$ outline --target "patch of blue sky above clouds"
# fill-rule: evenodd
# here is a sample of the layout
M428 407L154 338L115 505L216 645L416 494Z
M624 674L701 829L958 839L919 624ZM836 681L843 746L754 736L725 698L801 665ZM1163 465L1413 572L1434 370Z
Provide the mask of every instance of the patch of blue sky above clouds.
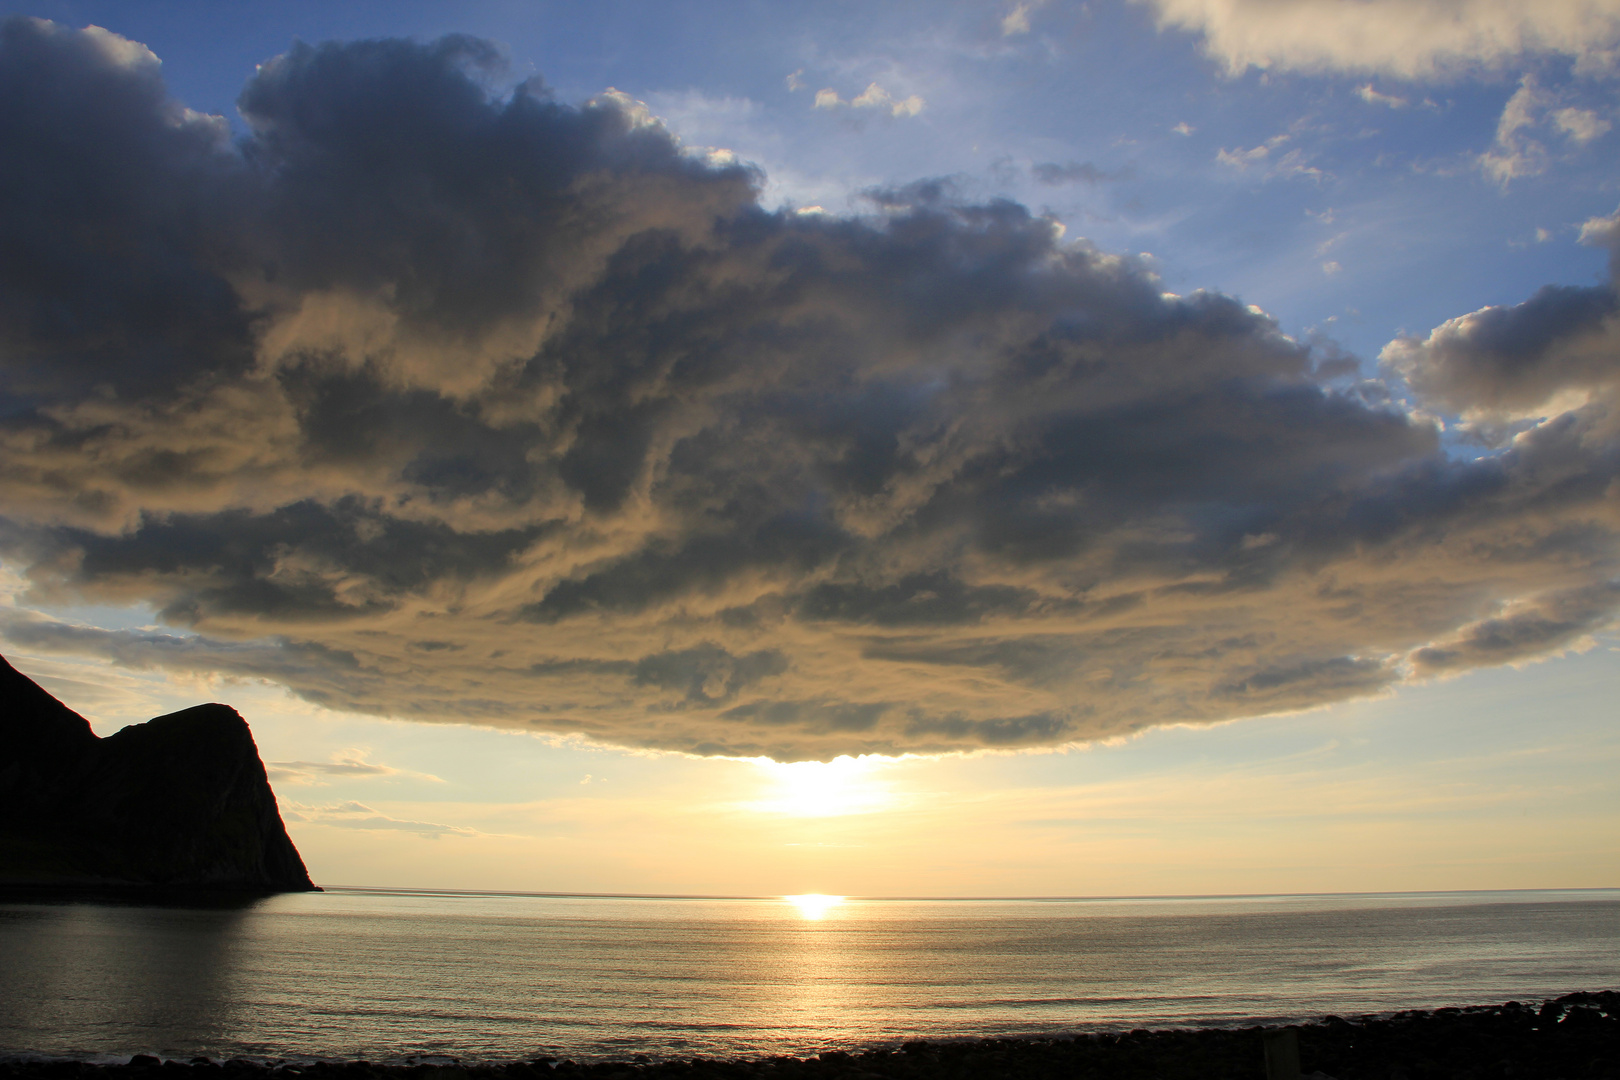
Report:
M1061 225L1065 239L1140 258L1168 293L1223 292L1276 317L1282 331L1380 376L1379 357L1393 343L1485 307L1520 304L1546 285L1588 287L1605 280L1608 250L1581 240L1583 226L1620 206L1620 5L1605 0L1062 0L1048 2L742 3L291 2L272 5L44 1L10 10L76 27L94 24L151 47L175 98L247 130L234 105L255 66L287 50L294 38L311 42L464 33L500 43L507 61L500 88L536 77L571 106L609 94L640 105L697 156L759 169L762 203L832 216L881 217L884 193L922 180L939 184L949 201L1011 200ZM703 812L746 819L775 775L741 762L696 761L604 749L581 740L404 724L301 701L259 681L214 680L152 659L196 633L131 593L131 604L30 592L8 567L11 614L133 636L118 668L70 658L59 640L34 654L45 683L76 706L125 722L210 695L281 718L256 730L321 864L391 884L545 886L535 874L490 875L516 852L573 867L570 887L631 891L975 892L944 871L913 867L933 888L902 889L872 867L910 841L866 814L799 815L812 822L802 836L762 826L747 841L773 870L706 889L646 842L652 825L694 790L722 789ZM1278 824L1288 799L1302 794L1295 755L1321 752L1324 800L1362 824L1394 813L1392 791L1422 771L1378 764L1415 759L1457 783L1406 822L1497 820L1479 807L1521 784L1557 789L1572 767L1579 782L1524 825L1523 852L1531 852L1534 831L1589 821L1577 805L1616 807L1595 763L1613 760L1615 736L1603 717L1601 687L1613 681L1615 656L1597 620L1598 646L1526 669L1491 669L1304 716L1160 730L1095 750L897 763L870 790L892 791L896 815L922 831L951 832L961 826L928 792L972 790L1001 825L983 825L978 848L986 873L1017 883L988 891L1176 891L1126 853L1135 830L1183 837L1194 807L1170 795L1205 776L1201 791L1242 820L1245 802L1232 778L1247 769L1277 784L1277 801L1252 807L1250 834L1288 845ZM1322 867L1209 871L1198 888L1355 887ZM1113 852L1112 876L1090 882L1046 873L1037 864L1053 829L1069 828L1075 851ZM433 881L407 879L412 843L437 835L439 852L480 849ZM835 863L811 860L816 880L796 878L790 857L760 854L803 845L865 852L838 880ZM1584 847L1550 869L1512 871L1502 884L1565 883L1580 859L1615 865L1613 848ZM1443 887L1433 851L1414 847L1387 886ZM1538 701L1576 685L1540 748L1526 720ZM1493 754L1490 764L1459 764L1450 746L1473 724ZM732 865L718 839L694 840L680 855L692 866ZM1048 824L1003 866L993 854L1022 820ZM590 867L603 836L634 850L628 870ZM1488 851L1449 881L1472 886L1492 883ZM1160 792L1163 806L1117 810L1126 787ZM1356 865L1375 866L1381 832L1368 825ZM1467 696L1459 688L1495 684L1517 687L1519 698ZM1073 822L1115 821L1088 850ZM1452 423L1450 452L1482 453ZM1334 731L1372 731L1363 741L1334 743Z
M930 177L951 177L966 197L1008 196L1052 213L1106 250L1153 252L1171 289L1216 288L1236 293L1280 316L1291 331L1324 325L1353 348L1371 354L1398 329L1423 330L1474 306L1515 301L1545 282L1589 283L1603 259L1573 245L1580 222L1616 208L1613 72L1599 51L1575 54L1585 34L1601 44L1613 16L1602 4L1543 4L1549 24L1565 6L1602 24L1574 35L1493 32L1498 49L1438 35L1430 61L1398 16L1364 54L1312 48L1311 33L1330 34L1323 4L937 3L771 5L714 3L572 5L537 3L278 4L260 11L234 5L42 3L29 11L73 24L100 23L154 47L179 98L228 117L246 74L297 36L306 40L466 32L504 43L514 79L539 73L564 101L581 101L612 86L643 101L689 144L727 148L765 169L767 198L849 212L864 189ZM921 100L919 112L895 117L891 108L814 107L819 92L851 103L875 85L896 101ZM1493 4L1412 5L1481 20ZM1283 28L1266 38L1258 24L1306 19L1291 48Z
M539 74L563 101L580 102L611 87L642 101L690 146L723 148L765 170L765 202L859 212L865 190L938 176L969 200L1005 196L1053 216L1106 251L1151 252L1169 290L1222 289L1263 307L1293 333L1325 332L1368 361L1399 331L1420 332L1480 305L1514 303L1545 283L1589 284L1602 272L1602 253L1575 245L1581 222L1616 209L1615 71L1602 51L1614 14L1602 3L1543 4L1545 26L1506 17L1522 4L1359 5L1386 15L1384 25L1334 27L1330 4L1120 2L820 4L676 3L534 3L279 4L260 10L231 5L42 2L28 11L70 24L102 24L153 47L178 98L233 118L235 98L252 66L284 50L291 40L470 33L505 45L512 81ZM1414 33L1399 10L1437 12L1431 22L1490 22L1481 33ZM1335 33L1367 44L1334 50L1317 40ZM875 87L883 107L852 105ZM816 108L819 93L843 104Z

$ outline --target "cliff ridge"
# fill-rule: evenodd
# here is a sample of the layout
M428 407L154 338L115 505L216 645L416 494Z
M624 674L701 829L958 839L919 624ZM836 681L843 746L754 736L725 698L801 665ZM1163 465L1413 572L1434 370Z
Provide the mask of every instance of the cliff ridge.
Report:
M0 886L202 889L263 892L315 890L300 855L288 835L246 720L225 704L202 704L98 738L86 721L0 657Z

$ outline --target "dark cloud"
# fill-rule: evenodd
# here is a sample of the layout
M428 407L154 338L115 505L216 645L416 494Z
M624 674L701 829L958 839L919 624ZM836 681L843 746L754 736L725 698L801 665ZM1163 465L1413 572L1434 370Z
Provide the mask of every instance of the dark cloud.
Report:
M1168 295L1146 265L1075 242L1016 202L965 205L939 180L872 193L865 218L766 212L749 169L708 166L623 94L560 105L535 80L503 93L499 53L474 39L299 46L262 66L241 95L245 137L172 101L149 53L112 35L14 19L0 33L4 300L0 302L0 553L28 577L28 603L150 604L170 630L94 630L12 610L3 631L34 649L105 655L122 664L270 679L321 705L404 718L504 725L631 746L793 758L1047 745L1328 704L1423 675L1540 655L1602 628L1616 604L1619 448L1612 416L1611 287L1554 291L1393 344L1385 355L1431 408L1516 426L1513 442L1472 460L1447 455L1437 427L1374 381L1342 386L1346 357L1287 338L1264 314L1222 294Z
M1534 408L1568 387L1614 382L1617 372L1616 351L1620 341L1615 320L1620 303L1611 287L1546 286L1526 301L1512 307L1488 307L1448 322L1424 339L1403 339L1389 355L1417 392L1452 411Z
M1616 609L1620 607L1620 581L1594 587L1541 596L1518 605L1503 615L1465 626L1452 638L1413 652L1412 662L1420 674L1443 674L1481 666L1533 659L1575 645L1614 622Z
M33 393L75 395L96 384L120 392L164 391L174 379L204 370L221 375L239 374L252 363L249 312L228 280L240 254L229 221L241 208L245 174L222 118L197 115L168 97L157 59L145 47L94 27L78 32L34 19L10 18L0 28L0 202L0 349L5 355L9 412Z
M823 583L804 592L795 612L803 619L893 626L975 622L994 614L1013 615L1029 611L1042 599L1036 591L1005 586L970 587L946 573L937 571L911 574L876 588L856 583Z
M1041 712L1035 715L975 720L956 714L941 716L916 716L907 724L907 734L919 738L942 737L952 744L971 743L989 747L1010 748L1059 744L1077 732L1072 718Z
M1389 684L1392 678L1382 662L1351 657L1336 657L1265 668L1219 689L1223 695L1242 700L1257 712L1304 708L1322 700L1357 696L1373 692Z
M761 650L737 656L714 644L706 642L692 648L663 652L641 658L631 668L633 682L638 686L677 691L685 704L710 705L734 699L740 691L764 678L780 674L788 668L787 658L777 650Z
M1524 302L1510 307L1491 306L1448 321L1425 337L1402 337L1385 348L1383 358L1421 397L1450 412L1485 421L1545 414L1549 407L1569 406L1558 397L1575 392L1612 398L1620 381L1620 298L1612 277L1598 286L1546 286ZM1611 249L1611 260L1620 258L1619 214L1587 222L1581 240Z

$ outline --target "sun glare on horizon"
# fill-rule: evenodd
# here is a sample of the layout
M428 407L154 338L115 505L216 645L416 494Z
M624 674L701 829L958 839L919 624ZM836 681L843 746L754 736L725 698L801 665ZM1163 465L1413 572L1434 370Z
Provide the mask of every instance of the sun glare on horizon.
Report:
M829 911L843 904L846 898L840 895L814 894L787 895L782 898L796 907L800 916L805 920L816 921L824 919Z

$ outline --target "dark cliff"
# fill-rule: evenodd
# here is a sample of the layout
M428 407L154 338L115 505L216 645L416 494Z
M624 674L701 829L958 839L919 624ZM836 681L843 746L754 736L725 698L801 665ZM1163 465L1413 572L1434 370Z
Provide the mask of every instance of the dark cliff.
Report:
M98 738L87 721L0 658L0 885L148 887L258 891L304 891L314 889L300 855L287 834L248 725L232 708L218 704L200 705Z

